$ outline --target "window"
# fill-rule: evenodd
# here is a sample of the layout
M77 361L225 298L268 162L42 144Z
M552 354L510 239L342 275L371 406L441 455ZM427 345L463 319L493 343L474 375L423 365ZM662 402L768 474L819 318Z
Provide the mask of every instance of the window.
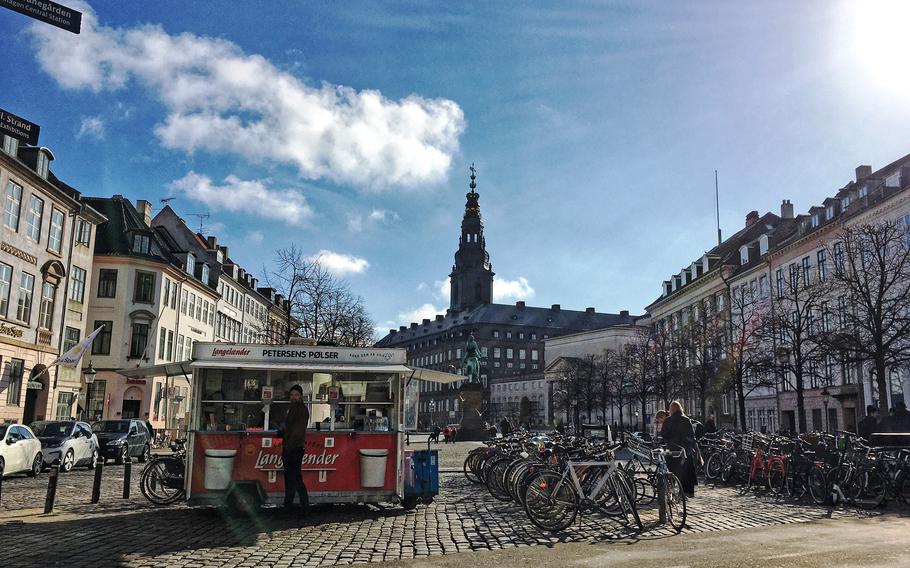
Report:
M174 337L174 333L171 329L168 332L166 354L166 359L169 361L173 360L172 355L173 357Z
M864 185L864 186L860 187L858 191L858 196L859 198L863 198L867 196L868 194L868 187Z
M491 333L493 333L493 338L499 338L500 336L500 332L497 330L495 330Z
M7 368L9 372L7 392L7 405L18 406L20 400L24 366L24 360L12 358Z
M762 298L767 298L769 295L768 279L766 275L762 275L759 279L759 293Z
M823 249L817 252L818 275L819 281L824 281L827 276L826 254L826 250Z
M811 226L814 228L819 226L820 221L819 214L814 212L811 216Z
M91 232L91 225L87 220L79 218L77 222L76 233L76 244L88 247L90 246Z
M195 257L192 253L188 253L186 260L186 272L191 275L195 275Z
M150 239L149 235L145 234L140 234L138 233L133 235L133 243L132 252L138 254L149 254L150 250Z
M850 202L850 200L849 196L847 196L841 199L841 211L843 212L847 210L849 206Z
M171 308L175 310L177 309L178 289L176 281L172 284L171 297Z
M169 278L165 277L164 280L164 292L162 296L164 306L167 306L169 301L170 296L171 282Z
M37 158L36 171L41 178L46 179L47 177L49 165L49 161L48 157L44 151L38 151Z
M95 320L93 329L103 328L92 344L92 355L106 355L110 354L111 341L112 335L112 321Z
M839 274L843 272L844 268L844 251L842 242L836 242L834 245L834 253L835 273Z
M497 347L494 347L493 350L493 357L496 358L500 358L501 356L501 348Z
M201 281L204 283L208 284L209 280L209 268L207 264L203 264L202 266L201 275Z
M536 349L532 349L531 352L531 360L535 362L538 361L539 353L540 352Z
M39 318L38 323L39 327L48 330L52 329L55 296L56 292L56 286L48 282L43 282L41 297L39 308Z
M512 333L511 331L507 331L506 334L506 338L508 339L512 339Z
M133 322L130 343L130 348L129 357L133 358L144 357L148 341L149 329L148 323L144 322Z
M202 310L203 300L201 296L197 298L195 314L195 319L202 321Z
M830 221L830 220L834 218L834 206L832 205L828 205L825 209L825 214L826 220Z
M8 308L11 283L12 267L4 263L0 263L0 316L6 317L8 312Z
M142 271L136 271L136 281L134 293L134 302L153 303L154 297L155 275L156 274Z
M17 305L17 314L16 319L20 321L28 323L30 318L32 303L32 299L34 284L34 276L22 271L20 275L20 287Z
M58 395L55 412L55 420L68 420L72 414L71 410L74 399L74 393L60 392Z
M537 340L537 334L535 333L531 333L530 335L530 339L533 340Z
M181 307L180 309L182 314L186 315L187 311L188 299L188 292L185 288L181 292Z
M4 208L4 225L14 231L18 231L18 226L21 208L21 202L23 187L9 180L6 191L6 198Z
M77 266L72 266L72 285L70 291L69 298L75 302L82 303L84 299L84 294L87 274L85 270Z
M159 335L158 356L159 359L166 359L166 344L167 332L165 328L161 326Z
M725 297L722 293L717 295L716 303L717 305L718 312L722 312L724 310L725 306Z
M190 292L189 296L188 313L189 317L195 317L196 295Z
M10 136L3 135L3 151L12 156L16 157L18 152L19 140Z
M64 331L64 335L63 350L64 353L68 351L77 344L79 343L81 334L79 329L66 326Z
M184 335L177 335L177 345L176 349L177 349L176 355L177 361L184 361Z
M116 298L117 278L118 271L115 269L99 269L98 298Z
M776 270L775 279L776 277L776 286L777 296L780 297L784 295L784 281L783 270L784 269L780 268Z
M803 258L801 263L802 267L802 278L804 286L810 286L810 257L807 256Z
M48 239L48 249L59 254L62 249L62 242L64 223L64 213L57 208L53 208L52 213Z
M40 242L40 236L43 212L44 201L35 195L31 195L30 198L27 214L26 235L36 242Z
M518 338L522 340L525 339L525 333L523 332L519 332L518 337Z
M506 358L509 359L513 359L514 357L514 352L512 348L507 348L506 351Z

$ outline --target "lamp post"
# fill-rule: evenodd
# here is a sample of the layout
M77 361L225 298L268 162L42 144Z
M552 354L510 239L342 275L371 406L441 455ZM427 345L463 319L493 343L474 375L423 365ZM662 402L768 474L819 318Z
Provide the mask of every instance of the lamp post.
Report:
M435 400L430 400L428 405L430 416L430 426L431 426L436 423L435 422L435 418L436 404Z
M828 406L830 397L830 393L827 388L827 386L825 386L819 395L821 395L825 412L825 429L827 433L830 429L828 411Z
M88 366L82 370L83 374L83 378L85 385L85 398L83 408L83 415L80 417L84 420L88 411L89 399L91 386L94 382L97 372L94 368L91 361L90 361Z

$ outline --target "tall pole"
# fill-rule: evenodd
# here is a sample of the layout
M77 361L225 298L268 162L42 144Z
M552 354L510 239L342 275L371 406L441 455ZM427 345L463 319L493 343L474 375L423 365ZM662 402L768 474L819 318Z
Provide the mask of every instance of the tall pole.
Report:
M718 245L722 244L722 237L720 225L719 214L719 197L718 174L716 169L715 172L715 190L716 212L717 227Z

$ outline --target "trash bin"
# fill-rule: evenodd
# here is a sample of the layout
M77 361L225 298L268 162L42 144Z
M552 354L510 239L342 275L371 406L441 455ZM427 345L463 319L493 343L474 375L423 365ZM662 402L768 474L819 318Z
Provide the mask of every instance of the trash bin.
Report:
M385 449L359 449L360 456L361 476L361 486L367 488L379 488L384 487L387 462L388 460L389 450Z
M213 449L205 449L205 469L204 486L206 490L224 491L228 488L232 480L232 472L237 450Z

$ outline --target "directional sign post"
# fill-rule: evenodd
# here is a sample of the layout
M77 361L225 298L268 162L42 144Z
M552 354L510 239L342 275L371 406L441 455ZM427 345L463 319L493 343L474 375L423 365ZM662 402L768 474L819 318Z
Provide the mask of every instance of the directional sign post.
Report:
M75 10L49 0L0 0L0 5L17 12L76 34L80 34L81 28L82 13Z
M0 108L0 134L4 134L20 140L32 145L37 145L40 128L38 125L24 119Z

